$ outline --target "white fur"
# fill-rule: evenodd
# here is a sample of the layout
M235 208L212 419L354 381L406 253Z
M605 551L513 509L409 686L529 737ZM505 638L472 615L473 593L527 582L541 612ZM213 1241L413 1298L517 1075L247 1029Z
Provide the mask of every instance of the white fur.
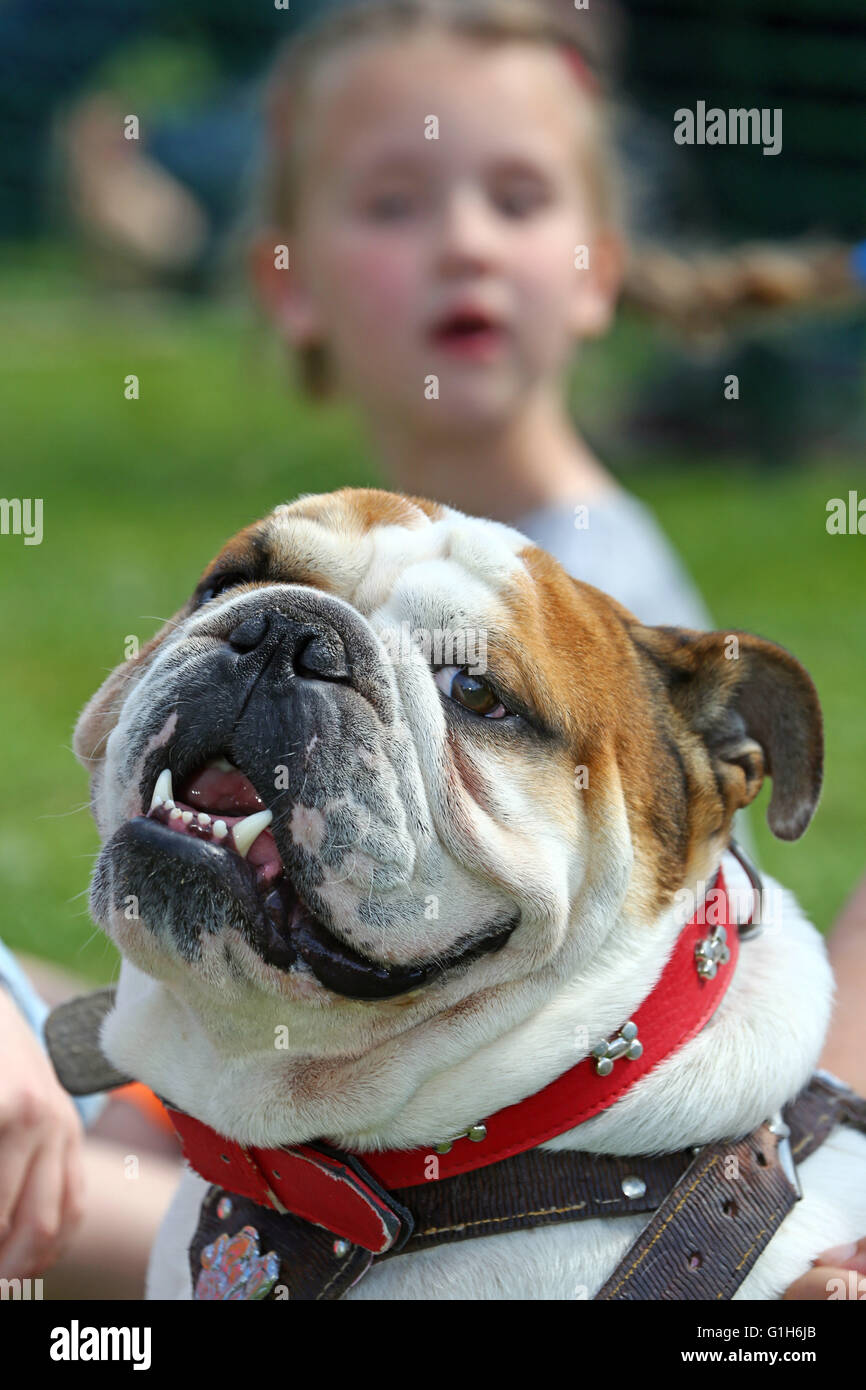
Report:
M389 798L394 822L377 846L354 834L320 892L343 939L392 965L432 958L517 908L519 923L504 947L399 999L372 1004L341 998L320 987L309 970L269 968L240 933L227 928L204 935L195 961L114 907L102 922L125 954L115 1009L103 1026L103 1049L114 1064L238 1142L267 1146L321 1139L358 1151L433 1144L545 1086L623 1024L654 987L690 914L679 901L652 920L651 873L632 837L620 768L609 758L597 814L591 815L579 790L567 790L555 752L524 757L506 740L459 738L461 756L483 785L484 796L472 797L456 773L440 691L421 652L393 658L385 639L404 625L432 631L507 631L511 603L529 581L518 532L450 512L363 531L329 499L310 499L310 510L278 509L263 531L276 558L329 575L329 594L316 597L337 622L362 617L381 653L376 711L393 710L352 772ZM719 1010L702 1031L607 1111L549 1145L619 1155L673 1150L749 1132L798 1092L817 1063L829 1017L833 984L822 941L789 894L767 880L777 905L762 936L743 943L736 973ZM93 805L104 840L140 811L145 760L174 737L185 680L261 602L259 590L241 588L166 626L146 664L115 672L78 721L76 751L93 772ZM648 1219L636 1216L500 1235L398 1258L375 1267L349 1298L590 1298ZM742 1297L775 1298L821 1249L866 1230L865 1136L836 1135L801 1167L805 1194L742 1288ZM186 1298L190 1292L187 1253L205 1183L186 1176L154 1248L149 1288L152 1297ZM375 890L396 911L383 941L366 939L359 909ZM321 797L316 813L298 797L291 828L312 850L332 807ZM268 601L289 613L310 591L289 581L269 586ZM723 844L722 831L690 859L689 874L710 873ZM140 734L155 701L166 718L146 743ZM740 888L744 875L729 857L725 873ZM303 751L315 777L316 737ZM421 915L432 894L440 911L429 920Z
M701 1034L641 1081L617 1105L549 1146L628 1154L702 1143L755 1127L801 1087L817 1063L831 1008L832 978L821 938L805 919L793 899L767 878L766 888L781 893L782 917L755 939L742 943L736 975L717 1013ZM503 1234L399 1257L374 1267L346 1297L352 1299L401 1299L592 1298L649 1218L639 1215ZM804 1194L737 1293L738 1298L776 1299L823 1248L860 1237L866 1226L866 1135L839 1129L799 1169ZM496 1045L480 1050L479 1065L443 1069L426 1089L435 1127L446 1096L459 1125L467 1114L479 1119L490 1110L479 1100L483 1080L495 1066L502 1082L483 1089L497 1107L537 1089L568 1064L566 1020L579 1027L594 983L587 978L584 988L556 999ZM147 1290L151 1298L190 1298L187 1252L207 1183L187 1171L155 1245ZM147 1053L171 1019L145 1012L140 1019L144 1031L132 1030L129 1043ZM621 1022L637 1003L630 983L609 979L605 992L614 1014ZM193 1073L209 1064L188 1035L176 1065ZM724 867L735 882L738 868L728 856ZM377 1136L381 1145L393 1142L386 1130Z

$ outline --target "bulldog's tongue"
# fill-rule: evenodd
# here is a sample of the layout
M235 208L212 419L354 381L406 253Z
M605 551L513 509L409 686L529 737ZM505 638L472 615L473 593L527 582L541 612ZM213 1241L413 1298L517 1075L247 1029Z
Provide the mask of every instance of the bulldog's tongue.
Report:
M209 763L193 775L179 788L178 797L196 810L208 812L212 814L246 815L264 809L265 804L247 777L239 770L221 760Z
M230 830L244 817L265 809L265 804L247 777L238 769L221 759L210 762L195 773L180 786L177 798L179 804L188 806L197 812L206 812L213 818L222 818ZM245 858L257 869L257 876L261 884L268 884L279 878L283 871L283 864L275 841L269 830L263 829L250 846Z

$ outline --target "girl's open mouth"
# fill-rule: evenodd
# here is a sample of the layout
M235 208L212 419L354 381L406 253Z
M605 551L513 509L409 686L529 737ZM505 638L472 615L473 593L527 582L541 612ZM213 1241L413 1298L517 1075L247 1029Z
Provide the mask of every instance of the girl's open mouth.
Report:
M439 321L434 327L430 336L435 345L452 355L466 359L487 360L499 354L505 345L507 333L503 325L482 310L465 309L453 311Z

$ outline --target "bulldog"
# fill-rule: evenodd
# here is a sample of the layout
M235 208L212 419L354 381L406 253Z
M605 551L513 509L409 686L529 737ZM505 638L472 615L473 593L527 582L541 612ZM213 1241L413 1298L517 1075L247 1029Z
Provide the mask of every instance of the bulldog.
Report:
M821 710L810 677L787 651L754 635L646 626L603 592L576 580L515 530L426 501L369 489L303 497L239 532L206 568L188 601L137 655L116 668L80 714L73 749L90 775L92 806L102 843L91 886L91 911L124 956L115 1002L101 1029L106 1058L228 1143L273 1150L321 1143L360 1157L448 1147L484 1136L484 1119L537 1095L586 1059L598 1038L619 1040L604 1068L628 1069L639 1048L624 1028L659 984L696 905L724 861L730 883L739 870L729 853L732 819L773 775L767 821L787 841L803 834L818 802L822 768ZM818 1061L831 1007L832 977L821 939L788 892L765 879L773 919L732 958L723 946L713 958L730 977L714 1008L633 1083L540 1146L546 1153L633 1156L691 1150L752 1131L801 1091ZM647 1223L647 1212L501 1232L375 1262L345 1298L592 1298ZM840 1126L797 1169L803 1193L734 1296L776 1299L822 1248L860 1237L866 1227L866 1135ZM209 1182L189 1168L154 1246L148 1296L190 1298L188 1253Z

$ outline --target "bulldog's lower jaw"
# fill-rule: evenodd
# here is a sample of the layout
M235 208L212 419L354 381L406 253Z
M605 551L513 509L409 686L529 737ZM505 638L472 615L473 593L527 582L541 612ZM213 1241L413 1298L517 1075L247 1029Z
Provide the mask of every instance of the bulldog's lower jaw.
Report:
M357 1001L387 1000L420 989L458 967L503 947L518 924L519 914L493 926L483 936L431 962L391 966L365 957L337 938L304 904L282 866L254 864L235 847L238 826L227 827L227 834L194 833L195 822L176 818L169 823L164 806L152 807L150 814L129 819L109 842L115 881L123 883L123 894L138 898L137 915L149 931L167 933L183 957L192 961L199 955L201 933L214 932L225 926L237 928L264 962L282 971L297 969L311 972L320 985L335 994Z

